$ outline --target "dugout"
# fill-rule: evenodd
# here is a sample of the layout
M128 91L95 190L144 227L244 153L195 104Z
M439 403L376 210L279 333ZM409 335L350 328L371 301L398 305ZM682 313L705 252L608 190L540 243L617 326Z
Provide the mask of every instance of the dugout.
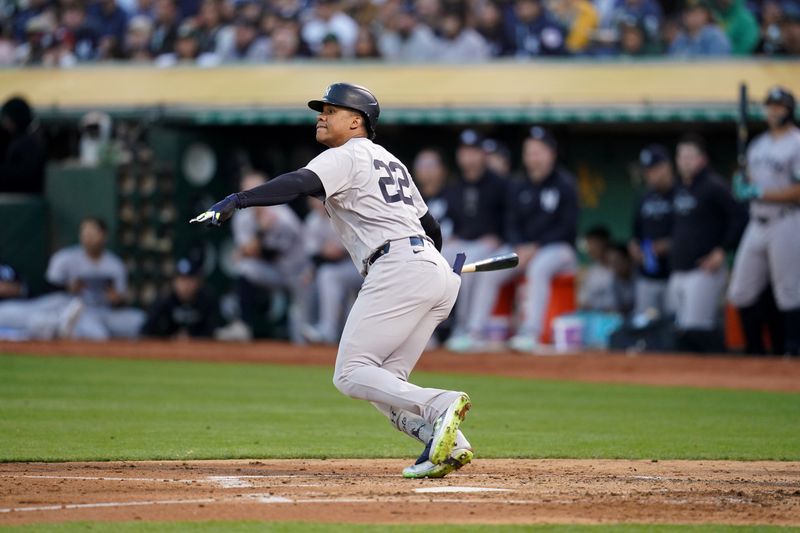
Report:
M297 168L322 149L313 140L314 113L304 107L307 100L318 97L329 82L346 80L370 86L383 105L377 138L410 165L415 152L426 146L438 146L451 158L461 129L470 126L510 146L515 168L519 162L519 145L531 123L550 126L559 139L561 160L576 175L582 207L581 229L602 222L610 227L616 240L628 238L633 202L640 186L636 155L644 143L661 142L669 145L689 129L707 137L713 164L718 171L729 176L735 165L735 124L739 82L748 82L751 102L759 102L769 86L779 83L800 93L800 62L735 61L679 63L656 61L629 63L589 63L563 61L530 63L504 62L475 66L356 64L298 64L206 69L186 68L165 69L97 66L67 70L28 69L0 71L0 98L22 93L35 105L47 133L51 152L46 201L35 208L46 213L45 237L37 248L6 232L0 256L18 257L23 270L33 276L45 269L42 263L54 247L75 242L74 222L85 214L103 214L111 219L112 247L123 256L131 273L131 283L137 302L146 306L168 284L173 258L199 245L205 249L211 280L219 289L226 286L231 243L229 229L214 232L189 226L185 221L220 197L234 191L239 170L244 164L274 174ZM116 121L120 151L96 169L82 169L71 161L76 156L79 118L92 109L107 111ZM751 132L760 131L759 106L751 106Z

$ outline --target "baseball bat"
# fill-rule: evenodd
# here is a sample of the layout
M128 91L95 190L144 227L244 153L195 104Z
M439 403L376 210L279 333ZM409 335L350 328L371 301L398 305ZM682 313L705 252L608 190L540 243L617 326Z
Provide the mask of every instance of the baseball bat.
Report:
M737 162L738 170L743 178L746 178L746 170L747 164L746 149L748 137L748 94L747 85L742 82L739 88L739 96L737 122Z
M519 256L515 253L506 254L497 256L464 265L461 271L462 273L491 271L513 268L519 264Z

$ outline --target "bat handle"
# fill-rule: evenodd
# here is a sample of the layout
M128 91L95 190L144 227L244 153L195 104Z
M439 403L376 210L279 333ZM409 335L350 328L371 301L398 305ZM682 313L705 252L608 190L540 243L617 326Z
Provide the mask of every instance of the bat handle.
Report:
M460 275L466 259L466 254L460 251L456 256L453 266L453 271L458 275Z

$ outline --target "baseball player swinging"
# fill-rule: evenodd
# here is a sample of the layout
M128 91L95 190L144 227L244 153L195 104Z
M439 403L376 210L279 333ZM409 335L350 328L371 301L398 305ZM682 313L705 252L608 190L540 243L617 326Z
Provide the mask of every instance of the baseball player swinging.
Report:
M415 464L402 470L405 478L442 477L472 461L473 451L459 427L471 405L467 393L419 387L406 381L437 325L451 313L461 282L441 254L441 230L422 199L405 165L383 147L372 142L380 109L376 97L366 88L346 83L329 85L322 99L309 101L308 106L319 113L316 124L316 140L329 148L299 170L281 175L253 189L229 195L190 222L220 225L238 209L286 203L302 195L324 198L325 208L354 263L365 279L347 320L338 349L333 382L341 392L351 397L369 401L400 430L427 446Z
M739 308L745 334L760 335L760 331L750 332L750 323L758 321L756 301L770 280L777 305L784 317L785 325L785 351L791 355L800 355L800 129L794 124L795 100L791 92L779 86L770 90L765 101L768 130L753 140L747 152L747 166L748 182L740 173L735 177L734 190L739 200L749 200L751 217L736 256L728 296L732 304Z

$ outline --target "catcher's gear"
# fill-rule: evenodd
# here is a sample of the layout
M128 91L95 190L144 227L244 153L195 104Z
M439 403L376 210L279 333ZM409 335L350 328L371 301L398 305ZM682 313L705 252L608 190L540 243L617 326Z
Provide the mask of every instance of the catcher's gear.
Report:
M190 223L206 223L209 225L218 226L223 222L229 219L237 208L239 208L239 202L236 194L231 194L220 201L216 203L207 210L196 217L190 220Z
M765 105L770 104L776 104L784 106L787 110L787 112L783 120L783 124L787 124L794 120L796 102L793 94L788 90L780 86L776 86L770 89L765 100Z
M322 112L325 103L354 110L359 112L364 116L368 133L371 139L376 138L375 129L380 112L380 106L375 96L367 89L361 86L345 83L334 83L327 88L323 97L319 100L312 100L308 102L308 106L315 111Z

